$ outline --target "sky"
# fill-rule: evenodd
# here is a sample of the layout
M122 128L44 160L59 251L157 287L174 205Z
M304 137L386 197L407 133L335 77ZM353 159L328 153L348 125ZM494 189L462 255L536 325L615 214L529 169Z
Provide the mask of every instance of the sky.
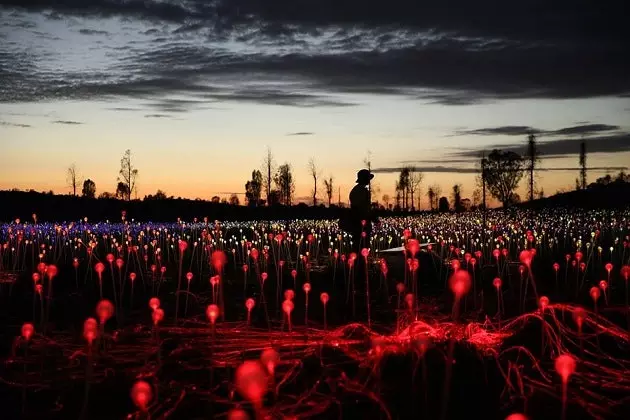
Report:
M267 148L271 148L276 164L292 164L298 201L308 202L313 185L307 162L314 157L321 179L332 176L344 202L368 155L375 173L376 198L394 194L395 175L403 165L413 165L424 173L422 196L430 185L439 184L445 196L455 182L462 184L464 198L473 196L475 169L480 154L498 148L523 152L528 132L536 133L542 155L541 169L538 174L536 183L548 195L575 184L580 141L586 142L590 180L630 163L630 26L625 22L624 1L613 1L598 9L591 1L537 0L517 4L501 1L313 0L3 0L0 4L0 189L21 188L69 193L65 169L76 163L80 179L93 179L98 193L115 190L120 160L126 149L131 149L133 162L139 172L137 184L139 197L163 190L169 195L202 199L242 192L253 169L261 169ZM525 178L518 193L526 197ZM320 183L318 197L324 199L324 186Z

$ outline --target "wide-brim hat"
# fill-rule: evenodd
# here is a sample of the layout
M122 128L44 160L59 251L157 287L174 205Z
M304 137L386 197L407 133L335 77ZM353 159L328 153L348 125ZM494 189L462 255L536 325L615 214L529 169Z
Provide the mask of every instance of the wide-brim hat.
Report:
M357 183L365 181L369 181L374 178L374 174L372 174L369 170L365 169L363 169L357 172L357 179L355 182Z

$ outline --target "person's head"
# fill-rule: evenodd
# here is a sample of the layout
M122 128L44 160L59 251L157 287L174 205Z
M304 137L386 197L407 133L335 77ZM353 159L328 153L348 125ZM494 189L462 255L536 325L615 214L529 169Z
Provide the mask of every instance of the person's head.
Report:
M374 178L374 176L369 170L365 169L361 169L361 170L357 172L357 178L356 183L360 184L361 185L367 185L371 182L369 181Z

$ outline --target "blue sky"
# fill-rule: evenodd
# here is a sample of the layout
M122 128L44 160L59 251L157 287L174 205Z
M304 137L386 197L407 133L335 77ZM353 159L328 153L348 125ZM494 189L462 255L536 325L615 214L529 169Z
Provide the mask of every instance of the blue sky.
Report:
M120 157L128 147L140 172L139 195L152 194L159 188L174 196L209 198L217 192L240 192L252 170L260 168L267 146L272 149L276 162L293 164L298 197L309 197L312 184L306 163L313 156L323 176L333 175L345 198L369 150L381 194L393 195L394 171L408 161L425 170L424 188L437 182L445 192L455 183L462 183L465 197L472 195L474 174L466 173L482 150L516 147L525 143L527 130L537 131L544 152L542 167L576 167L580 138L587 140L590 167L626 166L630 159L630 89L628 57L621 53L628 46L621 36L626 31L609 18L605 33L580 30L576 23L590 12L576 7L568 17L553 10L544 15L522 14L542 22L556 15L561 31L534 31L514 20L511 25L480 23L478 27L458 19L448 20L438 7L424 20L408 20L410 2L392 1L390 13L374 14L368 1L352 20L343 6L358 7L355 1L340 1L334 8L327 3L308 16L308 1L302 9L261 7L269 2L201 2L65 1L14 2L26 7L0 6L0 188L29 188L67 192L64 169L76 162L80 176L95 180L98 192L114 191ZM573 184L577 172L541 172L537 182L548 194ZM499 10L501 20L521 19ZM598 15L591 22L597 30ZM591 172L593 178L606 170Z

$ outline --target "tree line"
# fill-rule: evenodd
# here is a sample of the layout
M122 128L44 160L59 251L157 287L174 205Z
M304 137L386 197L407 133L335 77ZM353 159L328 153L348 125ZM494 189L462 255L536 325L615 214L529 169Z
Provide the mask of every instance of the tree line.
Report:
M540 156L536 136L531 132L527 137L526 154L522 156L512 150L493 149L488 155L482 154L479 165L472 198L464 198L462 184L456 184L451 187L450 197L443 196L441 186L437 184L429 185L426 192L430 210L445 211L453 210L457 212L485 208L488 194L497 200L505 207L520 203L522 199L516 191L522 179L528 174L528 201L544 198L544 190L536 188L536 172ZM283 205L292 206L295 199L295 178L291 164L287 162L277 166L272 151L268 147L261 169L254 169L244 186L245 205L253 207ZM425 175L410 164L401 168L394 185L395 199L386 194L382 194L382 206L377 199L373 203L374 208L397 211L421 211L422 185ZM130 201L134 193L137 200L137 179L140 171L133 164L131 150L126 150L121 158L115 193L103 192L97 198L114 198ZM313 182L312 193L312 206L324 205L317 200L322 184L328 207L332 207L335 193L334 177L330 175L324 178L314 159L308 161L308 170ZM629 176L622 172L615 177L610 175L599 178L593 183L587 184L586 145L581 141L579 155L579 175L576 179L576 189L585 189L616 182L630 182ZM67 183L76 197L79 184L76 165L72 164L67 170ZM96 199L96 184L89 178L82 182L81 196ZM236 205L241 205L238 195L234 193L228 199L213 196L210 202ZM145 196L143 200L158 200L173 199L159 189L155 194ZM377 197L380 189L377 183L369 186L372 197ZM341 193L338 187L336 205L342 208ZM363 163L371 171L370 153Z

